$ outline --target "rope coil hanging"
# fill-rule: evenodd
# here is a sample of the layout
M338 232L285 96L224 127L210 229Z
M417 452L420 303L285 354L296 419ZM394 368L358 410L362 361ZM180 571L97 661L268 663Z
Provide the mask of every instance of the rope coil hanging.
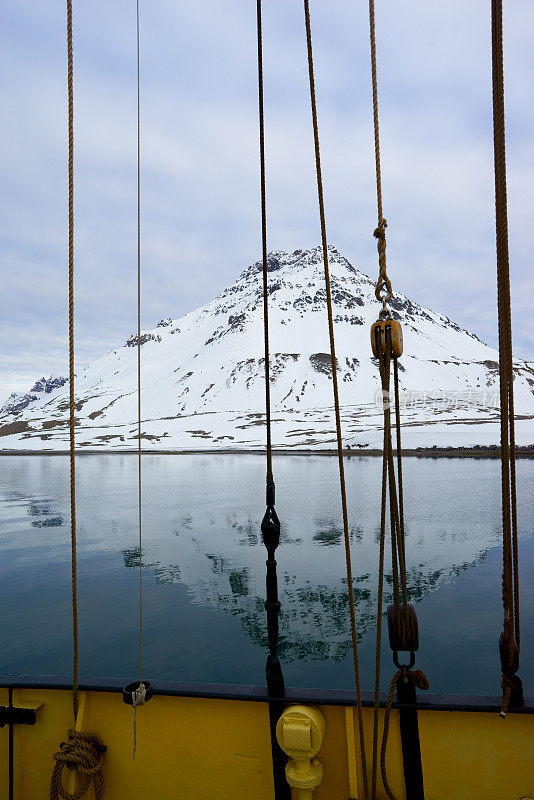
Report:
M68 733L68 741L60 745L60 750L53 756L55 763L50 786L50 800L81 800L88 790L92 781L94 790L95 800L103 800L105 788L104 777L102 771L103 759L107 748L96 735L84 733L70 729ZM74 769L81 778L81 788L71 793L64 788L62 774L65 767L69 769Z
M68 137L68 318L69 340L69 436L71 547L73 646L73 714L75 727L77 727L79 706L78 679L78 628L77 593L76 492L75 449L74 345L74 104L73 69L72 0L66 0L67 20L67 43ZM96 800L103 800L105 785L102 769L104 756L107 748L98 736L71 729L68 733L68 742L60 744L60 750L54 754L55 765L52 773L50 787L50 800L82 800L92 782ZM68 792L63 785L63 767L73 769L81 779L81 788L73 793Z
M502 0L491 0L493 127L494 151L498 316L499 350L501 475L503 554L502 592L503 612L503 629L499 644L502 674L503 703L501 714L504 718L510 702L520 706L523 701L522 682L516 674L519 667L520 641L518 534L515 459L515 431L513 381L513 360L508 236L505 123Z
M335 348L334 328L325 216L319 136L316 101L309 0L304 0L310 94L315 154L316 175L325 281L333 390L336 426L336 432L340 485L346 565L354 675L357 703L357 709L363 782L363 800L368 800L369 795L363 722L355 609L350 546L346 491L344 469L339 396L337 377L337 362Z

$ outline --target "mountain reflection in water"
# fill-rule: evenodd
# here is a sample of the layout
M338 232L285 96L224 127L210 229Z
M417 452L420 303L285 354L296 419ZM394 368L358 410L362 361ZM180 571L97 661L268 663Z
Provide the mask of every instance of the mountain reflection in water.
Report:
M144 456L142 567L144 571L145 654L154 678L261 683L267 643L265 612L265 554L259 527L263 511L264 464L260 456L193 456ZM407 562L410 600L417 605L421 631L421 659L435 691L498 692L499 670L495 656L500 625L500 462L470 459L407 459L405 465ZM288 685L351 686L348 599L336 459L326 457L276 457L277 510L283 524L277 557L281 608L279 650ZM68 459L56 455L0 458L0 539L3 600L12 609L3 622L1 672L68 673L70 669ZM136 528L136 460L129 455L79 457L77 476L82 672L126 677L135 669L137 580L140 556ZM370 687L375 629L381 460L355 457L345 461L358 629L365 686ZM534 472L532 460L517 463L520 529L531 536L534 502L529 490ZM523 581L522 677L528 694L534 620L532 588ZM533 555L534 539L522 538L522 569ZM392 600L391 574L386 570L385 603ZM384 650L387 683L391 656Z

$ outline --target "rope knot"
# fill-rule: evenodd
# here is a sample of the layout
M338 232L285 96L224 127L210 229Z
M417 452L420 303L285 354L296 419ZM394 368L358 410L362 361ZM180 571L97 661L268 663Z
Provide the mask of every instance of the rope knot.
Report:
M375 295L378 301L382 302L385 309L385 305L392 297L392 288L390 280L387 274L386 263L386 236L387 220L382 218L379 223L373 234L377 241L377 246L379 258L379 277L375 289Z
M421 669L417 669L415 670L408 670L407 673L408 677L412 680L416 687L421 690L428 690L430 683L423 670Z
M68 741L61 744L60 750L53 755L55 762L50 788L50 800L82 800L92 781L96 800L103 800L105 784L102 772L104 755L107 749L98 736L69 729L68 734ZM66 791L62 779L62 774L64 767L76 771L83 779L81 788L77 792L71 793Z
M379 223L373 234L375 238L385 240L386 235L385 230L387 227L387 220L383 218Z
M140 683L138 688L132 692L132 706L135 708L142 705L146 702L146 687L144 683Z
M511 700L514 699L514 704L522 705L522 698L523 692L521 679L512 670L503 669L502 672L501 688L503 692L503 701L500 713L500 717L504 719L506 715Z

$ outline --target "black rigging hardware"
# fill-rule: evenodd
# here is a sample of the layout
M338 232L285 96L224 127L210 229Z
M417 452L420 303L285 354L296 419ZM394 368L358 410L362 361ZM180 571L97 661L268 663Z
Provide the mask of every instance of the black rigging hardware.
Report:
M258 99L259 123L260 186L261 208L262 258L265 386L266 431L266 509L261 525L262 539L267 550L266 573L266 593L265 608L267 615L268 645L269 649L266 665L266 680L269 697L269 711L275 800L291 800L291 790L285 778L286 756L279 746L276 735L276 725L286 705L283 698L285 691L283 675L278 653L278 643L280 603L278 598L277 567L275 553L280 541L280 522L275 509L275 487L272 469L272 454L270 394L269 322L268 310L268 271L266 213L266 195L263 84L262 13L261 0L257 0Z

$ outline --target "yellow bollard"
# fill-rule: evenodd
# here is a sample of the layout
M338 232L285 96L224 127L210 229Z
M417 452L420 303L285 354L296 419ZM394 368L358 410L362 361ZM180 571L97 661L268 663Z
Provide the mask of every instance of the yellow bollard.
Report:
M314 708L296 705L286 709L281 716L277 724L276 734L279 745L289 758L286 768L286 778L289 785L298 790L298 800L312 800L313 791L321 783L323 776L323 768L321 762L315 757L321 747L326 727L325 719L319 710Z

